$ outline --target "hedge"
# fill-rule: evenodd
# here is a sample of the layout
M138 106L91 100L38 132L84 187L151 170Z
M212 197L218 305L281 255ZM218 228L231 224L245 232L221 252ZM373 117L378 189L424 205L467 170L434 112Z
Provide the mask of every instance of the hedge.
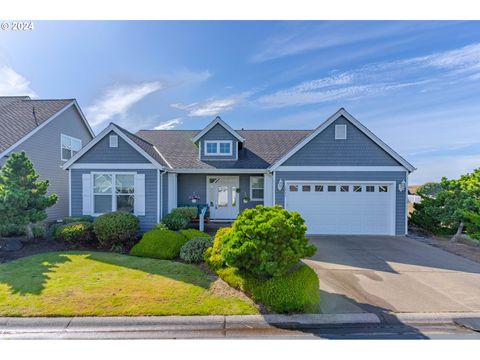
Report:
M59 225L54 231L54 235L55 239L68 242L72 244L77 245L88 243L94 240L93 225L91 222L84 222L71 222L63 225Z
M174 231L168 230L161 230L155 229L145 233L139 243L138 243L130 250L130 255L144 257L163 259L174 259L179 256L181 247L187 242L187 239L182 235Z
M101 215L95 219L93 224L94 232L100 244L105 247L112 248L119 246L123 247L127 244L132 242L135 238L136 234L139 229L139 219L133 214L126 212L119 211L117 212L112 212Z

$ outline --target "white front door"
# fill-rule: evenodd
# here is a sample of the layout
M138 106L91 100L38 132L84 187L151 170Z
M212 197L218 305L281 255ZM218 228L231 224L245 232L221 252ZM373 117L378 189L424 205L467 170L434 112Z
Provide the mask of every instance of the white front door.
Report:
M239 210L239 195L238 191L239 187L239 176L212 176L207 178L207 200L210 207L210 219L234 219L238 216Z

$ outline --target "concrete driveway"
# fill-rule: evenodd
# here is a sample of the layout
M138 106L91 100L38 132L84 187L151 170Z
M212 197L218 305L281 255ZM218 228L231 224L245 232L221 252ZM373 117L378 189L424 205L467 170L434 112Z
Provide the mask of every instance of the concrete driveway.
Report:
M480 264L405 237L371 236L314 236L311 241L318 247L317 255L306 261L319 274L322 300L322 313L382 312L480 312Z

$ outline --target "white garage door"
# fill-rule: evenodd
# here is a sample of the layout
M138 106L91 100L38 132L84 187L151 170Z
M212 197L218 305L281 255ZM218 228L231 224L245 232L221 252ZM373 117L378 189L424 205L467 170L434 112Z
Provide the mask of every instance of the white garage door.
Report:
M292 182L286 183L286 208L291 211L298 211L306 221L308 234L343 234L394 235L395 213L395 189L392 183L315 182Z

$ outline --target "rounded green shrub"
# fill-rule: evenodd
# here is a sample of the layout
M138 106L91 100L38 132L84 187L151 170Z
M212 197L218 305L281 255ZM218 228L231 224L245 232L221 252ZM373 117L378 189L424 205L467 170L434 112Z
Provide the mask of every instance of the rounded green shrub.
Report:
M183 216L184 216L190 220L192 220L196 218L198 214L198 209L195 207L180 207L178 208L174 208L172 211L172 213L179 214Z
M210 235L197 229L186 229L178 231L189 240L191 240L195 238L211 238Z
M142 237L139 243L138 243L130 250L130 255L144 257L163 259L174 259L179 256L181 247L188 241L183 235L171 230L159 230L155 229L145 233Z
M247 293L256 301L260 302L270 310L278 313L309 312L318 312L320 300L319 280L315 271L306 265L302 265L280 277L275 277L265 280L260 280L240 272L234 268L228 267L220 269L217 273L221 278L231 286Z
M180 254L181 259L188 263L198 263L202 262L204 258L204 254L207 248L209 248L212 244L212 239L204 237L197 237L190 240L181 247Z
M56 240L65 241L72 244L83 244L88 243L94 240L93 225L91 222L74 222L66 224L57 226L54 232L54 236Z
M67 217L62 220L62 224L68 224L74 222L92 222L94 221L94 217L89 215L82 215L84 216L68 217Z
M232 228L227 227L225 228L220 228L216 233L214 238L213 245L206 250L204 255L204 259L210 268L215 271L225 266L225 260L222 255L222 239L228 235L232 233Z
M45 239L47 232L47 230L45 224L41 223L37 223L39 224L34 224L32 227L32 232L34 236L35 239Z
M137 232L139 229L139 219L131 213L119 211L117 212L112 212L101 215L94 220L93 225L94 232L100 244L107 248L111 248L114 246L118 249L118 245L123 246L134 240Z
M259 204L256 208L244 210L233 223L232 232L222 237L222 247L221 254L227 265L260 278L285 275L301 258L312 256L316 250L316 246L308 244L308 240L305 236L307 228L303 219L298 212L289 212L280 206L266 207Z
M178 230L185 229L188 225L190 221L190 219L184 215L179 213L172 212L163 217L162 222L170 230L176 231Z

